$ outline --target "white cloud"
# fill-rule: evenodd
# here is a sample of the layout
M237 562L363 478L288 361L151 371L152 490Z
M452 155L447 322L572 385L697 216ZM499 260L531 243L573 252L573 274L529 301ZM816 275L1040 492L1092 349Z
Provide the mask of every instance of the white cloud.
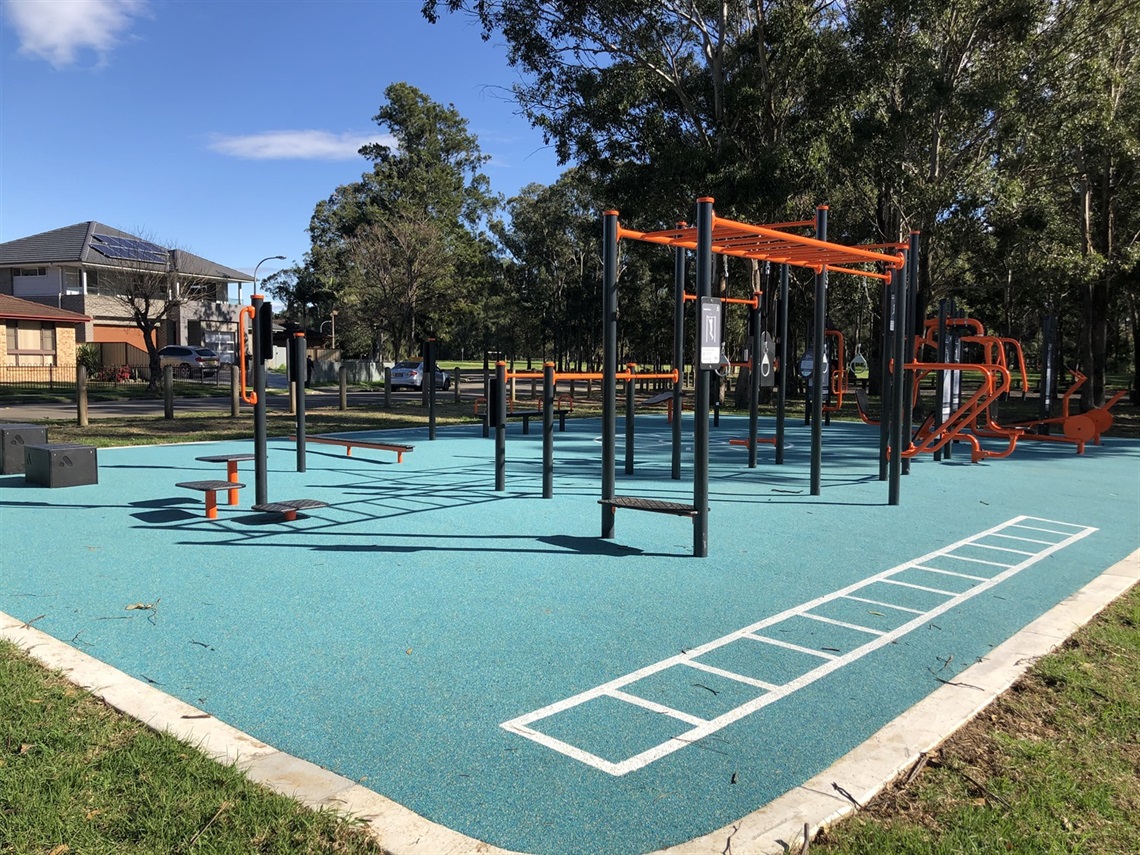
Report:
M365 145L373 142L396 148L395 138L387 134L371 134L335 133L318 130L280 130L237 136L218 135L210 142L210 148L222 154L249 159L348 160L358 158L358 150Z
M136 18L149 14L148 0L5 0L6 17L20 39L20 53L47 60L56 68L62 68L75 63L81 50L89 49L98 54L100 63L118 45Z

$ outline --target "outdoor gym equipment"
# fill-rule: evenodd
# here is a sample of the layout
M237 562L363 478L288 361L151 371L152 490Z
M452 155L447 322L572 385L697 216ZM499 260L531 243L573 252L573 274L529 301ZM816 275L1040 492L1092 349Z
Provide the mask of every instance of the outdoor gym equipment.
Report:
M501 361L496 365L496 377L492 389L494 398L488 420L495 428L495 491L505 491L506 423L508 416L523 416L525 434L530 416L541 416L543 421L543 498L551 498L553 494L553 420L555 413L559 415L560 429L564 430L566 409L555 409L555 401L563 399L556 392L557 383L566 380L594 380L603 379L602 373L556 372L553 363L545 363L543 372L509 372L505 362ZM635 363L627 365L627 371L616 377L627 382L626 453L626 473L632 473L634 464L634 417L635 413L634 392L636 380L659 379L677 381L680 375L677 370L665 373L637 373ZM507 381L519 379L542 379L543 398L541 411L508 412Z
M848 247L826 241L827 207L818 208L815 220L756 226L714 216L712 197L697 199L697 225L642 233L620 227L616 210L603 214L603 423L602 538L614 537L614 511L618 506L649 510L615 495L615 445L616 424L614 399L617 369L617 244L622 237L673 247L678 254L675 267L679 284L684 266L681 251L696 250L696 296L698 304L711 300L713 253L812 269L816 276L816 311L814 353L823 353L828 273L847 274L890 281L898 292L893 303L900 319L905 318L905 292L907 259L897 245L867 248ZM694 528L694 556L707 557L709 374L721 364L711 358L720 334L711 314L701 313L698 331L694 397L694 489L692 506L677 504L668 512L693 516ZM813 397L812 494L819 495L821 462L822 384L816 384ZM901 380L892 416L901 435L903 393ZM902 372L904 338L900 324L896 364ZM677 284L675 318L683 315L683 289ZM815 226L815 239L791 231ZM886 265L890 274L864 269L867 264ZM897 504L897 478L892 479L892 504ZM901 471L901 455L895 455L892 472ZM785 279L781 279L781 298L786 297ZM786 352L780 354L780 365L786 365ZM783 437L778 423L778 450ZM781 332L786 332L786 319L781 319ZM679 412L679 398L673 409Z

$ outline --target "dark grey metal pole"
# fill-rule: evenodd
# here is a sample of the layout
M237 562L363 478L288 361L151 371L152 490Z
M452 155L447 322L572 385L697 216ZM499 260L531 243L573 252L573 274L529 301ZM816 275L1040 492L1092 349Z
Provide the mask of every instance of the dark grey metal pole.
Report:
M625 455L624 470L625 474L633 474L635 463L635 400L636 386L633 376L636 370L636 364L630 362L627 366L627 370L630 375L630 379L626 381L626 406L625 429Z
M304 332L295 332L293 346L294 355L292 362L294 369L297 390L296 411L296 472L306 472L306 387L302 379L307 369L306 339Z
M618 211L610 210L603 213L603 312L602 421L602 480L601 491L603 500L614 499L616 483L616 399L618 232ZM614 511L612 505L601 505L601 536L608 539L614 537Z
M425 359L426 385L428 398L427 402L429 414L429 440L436 440L436 339L428 339L425 343Z
M693 437L694 459L694 557L708 557L709 404L710 392L710 370L700 368L700 360L695 358L694 419ZM697 199L696 298L699 307L701 298L710 296L713 271L712 237L714 213L712 197ZM696 327L698 339L695 343L695 355L700 353L700 323Z
M347 410L347 368L342 362L338 368L339 402L339 410L343 412Z
M173 366L167 364L163 369L164 407L164 419L174 419L173 373Z
M894 376L892 388L891 417L891 447L889 473L889 505L900 505L900 482L903 445L903 420L904 388L906 384L906 343L907 289L905 269L892 270L892 281L896 295L896 318L894 343Z
M89 426L87 371L85 365L79 364L76 369L77 415L77 424L80 428Z
M263 352L265 346L264 337L267 332L271 334L271 323L264 323L265 313L270 311L269 304L265 303L263 295L256 294L251 297L251 305L254 311L254 321L252 325L252 362L255 403L254 408L255 497L255 504L264 504L268 502L267 481L267 432L266 409L266 381Z
M681 477L683 391L684 359L684 293L686 273L687 250L678 246L674 250L674 272L675 278L674 301L674 331L673 366L677 373L677 378L673 387L672 414L672 457L671 478L678 481ZM678 223L678 227L684 227L686 223Z
M555 383L554 376L555 366L553 362L545 362L543 371L543 498L553 498L553 470L554 466L553 445L554 434L553 429L554 420L553 416L555 392Z
M914 356L914 346L915 336L919 334L923 320L923 309L917 306L919 259L919 232L911 232L907 257L908 303L907 324L904 328L906 339L906 358L910 361ZM913 432L913 420L915 391L913 382L907 381L905 385L903 435L904 439L909 445ZM903 459L902 475L909 475L911 461L909 457Z
M780 275L778 315L778 329L779 341L777 349L780 379L777 400L776 427L776 448L775 463L784 464L784 447L786 404L788 380L791 375L788 362L788 325L789 269L787 264L780 264Z
M821 495L822 443L822 433L825 374L825 334L827 307L828 274L825 268L815 275L815 304L814 309L812 390L811 403L811 450L810 495ZM827 206L819 206L816 213L816 239L827 241Z
M880 363L879 367L880 381L880 410L879 481L888 481L888 460L890 444L890 424L888 403L892 398L892 375L889 370L890 355L893 351L893 333L896 323L896 310L894 290L889 281L883 284L881 304L881 318L882 332L880 346Z
M497 388L494 395L495 421L495 491L505 491L506 430L506 362L500 361L496 366Z

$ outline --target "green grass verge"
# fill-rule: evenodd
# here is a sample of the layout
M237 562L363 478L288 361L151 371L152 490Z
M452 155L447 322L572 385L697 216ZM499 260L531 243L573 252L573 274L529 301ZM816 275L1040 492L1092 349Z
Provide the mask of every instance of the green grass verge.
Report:
M1051 655L1044 657L1015 686L930 756L922 772L909 784L895 784L850 818L823 832L809 848L813 855L874 855L898 853L961 855L965 853L1095 853L1099 855L1134 855L1140 851L1140 587L1135 587Z
M172 737L159 734L119 714L59 676L43 668L7 641L0 646L0 853L107 853L328 853L380 853L384 851L361 826L328 811L317 812L254 784L233 768L219 764Z

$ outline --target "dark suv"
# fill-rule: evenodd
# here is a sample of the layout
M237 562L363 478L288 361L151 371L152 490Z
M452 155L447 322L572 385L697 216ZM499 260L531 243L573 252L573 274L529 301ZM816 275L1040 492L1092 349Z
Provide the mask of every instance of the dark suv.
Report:
M192 346L168 345L159 351L160 367L171 365L176 376L181 378L200 377L211 377L216 375L219 365L219 360L216 352L209 348Z

